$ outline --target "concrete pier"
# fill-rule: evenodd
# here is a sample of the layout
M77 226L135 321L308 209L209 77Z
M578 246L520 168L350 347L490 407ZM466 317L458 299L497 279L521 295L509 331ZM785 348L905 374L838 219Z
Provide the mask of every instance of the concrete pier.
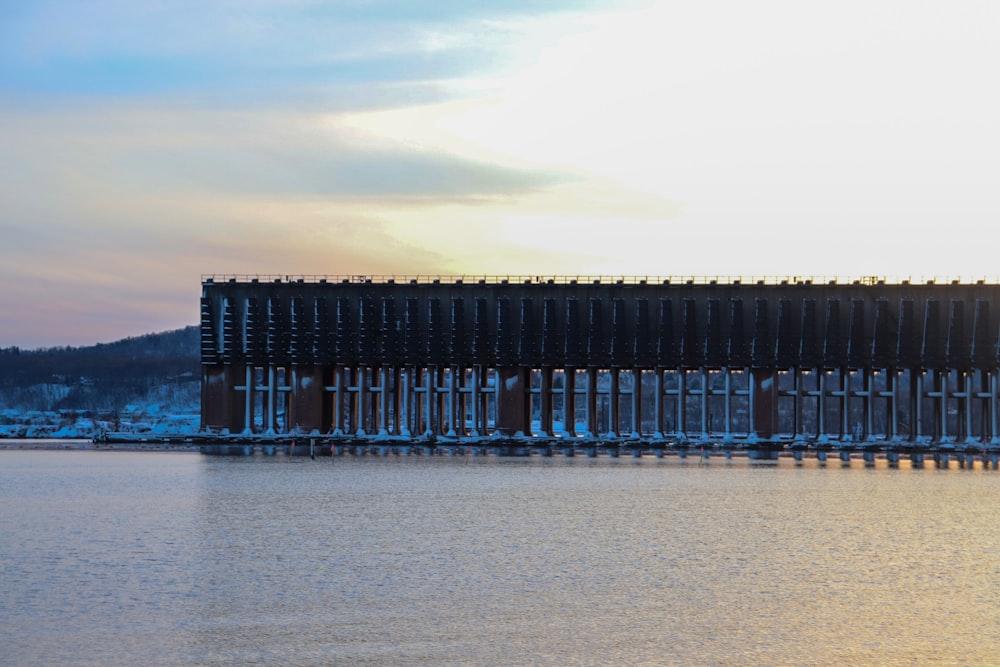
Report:
M952 459L966 454L939 449L948 442L978 452L1000 441L997 389L1000 312L990 306L1000 295L996 284L887 282L883 280L767 279L753 281L635 277L267 277L205 276L201 297L202 423L205 435L298 435L300 443L331 436L369 442L391 439L419 448L422 442L448 439L461 446L491 437L533 441L566 453L564 442L600 441L602 451L623 448L639 457L660 441L697 446L721 444L770 455L796 443L810 450L834 444L843 454L884 451L887 446L928 444Z

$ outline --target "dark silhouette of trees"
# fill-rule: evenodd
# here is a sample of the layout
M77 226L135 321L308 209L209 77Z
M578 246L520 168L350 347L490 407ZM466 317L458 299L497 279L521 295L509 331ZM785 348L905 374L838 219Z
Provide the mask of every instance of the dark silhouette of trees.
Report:
M84 410L115 412L126 404L143 399L154 387L161 388L165 385L184 385L189 393L194 387L188 383L200 383L200 358L199 327L191 326L183 329L128 338L115 342L83 347L56 347L33 350L24 350L16 347L0 348L0 407L23 410Z

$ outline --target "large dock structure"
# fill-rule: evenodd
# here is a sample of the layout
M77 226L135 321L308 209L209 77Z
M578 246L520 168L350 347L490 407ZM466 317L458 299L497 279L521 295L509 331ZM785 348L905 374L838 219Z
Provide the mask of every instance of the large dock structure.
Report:
M743 448L952 445L987 450L1000 446L998 419L998 359L1000 346L1000 285L986 282L807 279L742 279L525 277L205 276L201 296L202 431L221 436L286 435L358 442L520 442L567 445L596 442L657 448L706 444Z

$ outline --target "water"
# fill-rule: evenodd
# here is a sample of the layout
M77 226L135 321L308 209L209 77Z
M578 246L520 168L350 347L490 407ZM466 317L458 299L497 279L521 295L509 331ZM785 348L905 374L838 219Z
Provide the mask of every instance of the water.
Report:
M1000 470L950 469L866 466L861 462L752 464L744 460L611 459L385 458L227 458L171 453L1 451L0 464L0 665L996 665L1000 659L1000 534L995 527L1000 506Z

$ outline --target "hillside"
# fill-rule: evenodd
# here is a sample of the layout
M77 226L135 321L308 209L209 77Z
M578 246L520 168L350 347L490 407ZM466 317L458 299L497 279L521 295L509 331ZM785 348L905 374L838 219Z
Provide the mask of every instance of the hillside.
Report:
M88 437L88 423L105 422L104 427L127 428L139 423L151 427L186 414L187 427L200 410L199 328L192 326L177 330L127 338L116 342L83 347L60 347L26 351L15 347L0 349L0 435L46 435L60 431L64 434L80 431Z

